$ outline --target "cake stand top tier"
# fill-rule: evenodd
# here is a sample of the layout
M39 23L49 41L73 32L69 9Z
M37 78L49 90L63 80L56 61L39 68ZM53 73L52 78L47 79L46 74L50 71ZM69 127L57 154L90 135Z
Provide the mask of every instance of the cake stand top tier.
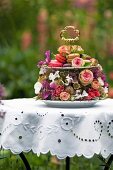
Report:
M45 52L45 60L38 63L38 67L40 67L47 66L49 68L68 69L78 68L76 69L83 68L98 67L98 60L93 57L90 56L86 54L83 48L79 45L78 45L77 41L79 40L80 34L79 30L77 29L73 26L66 26L62 31L61 29L60 36L61 40L63 41L63 45L60 46L57 51L59 52L56 54L53 53L49 50Z

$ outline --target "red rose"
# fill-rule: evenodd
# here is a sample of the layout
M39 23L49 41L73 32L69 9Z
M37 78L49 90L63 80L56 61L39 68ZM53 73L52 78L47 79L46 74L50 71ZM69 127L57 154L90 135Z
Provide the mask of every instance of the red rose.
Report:
M99 97L100 97L100 92L98 90L94 89L89 89L88 91L88 95L92 97L92 98Z
M56 87L55 92L55 96L57 96L57 98L60 94L60 93L64 91L64 86L59 85L57 86Z
M95 92L95 96L98 97L100 97L100 92L96 90Z
M88 93L90 97L91 96L93 98L95 98L96 97L94 92L90 92Z
M92 97L88 95L88 96L85 97L86 100L91 100L92 98Z

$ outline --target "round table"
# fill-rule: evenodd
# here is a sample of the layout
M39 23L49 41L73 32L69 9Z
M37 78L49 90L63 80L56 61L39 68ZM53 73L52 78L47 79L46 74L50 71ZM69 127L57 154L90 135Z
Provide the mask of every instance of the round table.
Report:
M16 154L20 154L21 157L25 163L28 169L30 169L29 165L22 152L28 152L31 150L39 156L41 153L45 154L49 152L53 155L55 155L60 159L66 158L66 169L68 170L69 166L70 158L76 155L79 156L83 155L84 157L89 158L93 157L95 154L100 155L104 158L107 158L110 154L109 165L112 161L113 147L113 99L108 99L98 102L95 106L87 108L73 108L69 107L67 108L49 107L45 105L42 101L37 101L33 98L27 99L25 98L23 99L2 100L0 103L0 145L5 149L10 149L12 153Z

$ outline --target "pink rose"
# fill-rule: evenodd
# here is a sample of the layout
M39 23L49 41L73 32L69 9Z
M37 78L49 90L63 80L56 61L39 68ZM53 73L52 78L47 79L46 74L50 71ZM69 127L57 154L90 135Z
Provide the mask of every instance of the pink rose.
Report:
M65 56L65 55L70 53L70 47L65 45L62 46L61 46L58 48L58 52L64 56Z
M82 71L81 71L79 75L79 78L81 82L84 86L88 86L87 85L92 83L93 79L93 74L90 70L86 69Z
M64 86L60 85L59 85L57 86L56 86L55 91L55 95L57 98L60 94L60 93L64 91Z
M72 66L77 68L83 66L85 63L83 59L79 57L75 57L72 61Z
M66 92L61 92L60 94L60 98L62 101L66 101L69 100L70 96L70 94Z
M100 88L100 84L97 80L93 80L93 82L91 84L92 88L95 89L99 89Z

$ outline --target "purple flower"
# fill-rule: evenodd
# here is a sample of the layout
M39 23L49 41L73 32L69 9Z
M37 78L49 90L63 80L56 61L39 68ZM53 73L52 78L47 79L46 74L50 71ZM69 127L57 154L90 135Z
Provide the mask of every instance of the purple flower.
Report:
M56 84L53 82L50 83L50 88L55 89L56 88Z
M109 85L106 81L104 84L104 87L109 87Z
M49 65L47 64L51 61L50 54L50 50L49 50L45 52L45 60L43 61L39 61L37 65L39 67L41 67L43 65Z
M98 68L94 69L96 68L92 69L93 75L95 79L101 76L101 72L100 69L96 69Z
M43 88L46 89L50 89L50 85L45 79L42 84Z
M102 80L105 81L106 81L106 77L104 73L101 75Z
M39 62L38 62L37 66L39 66L39 67L47 63L45 61L41 61Z
M42 97L43 99L47 99L51 93L49 92L51 91L46 91L46 90L42 92Z
M45 52L45 60L47 64L51 61L50 54L50 50L49 50Z

